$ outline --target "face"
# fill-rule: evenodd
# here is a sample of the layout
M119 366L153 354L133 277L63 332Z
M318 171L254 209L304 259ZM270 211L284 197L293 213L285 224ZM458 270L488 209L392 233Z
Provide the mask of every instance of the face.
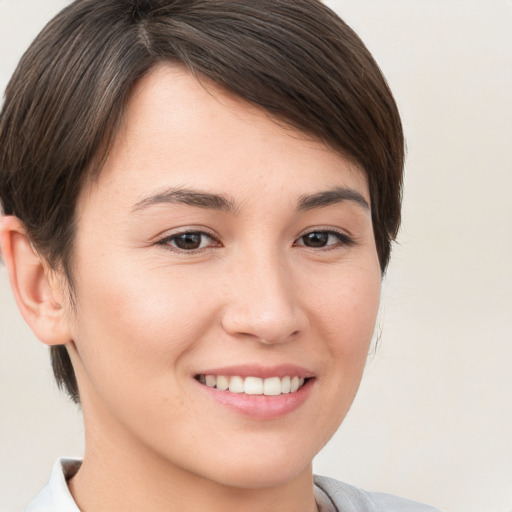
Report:
M140 82L132 95L117 139L98 180L88 185L80 196L74 258L77 309L68 316L73 339L70 349L80 388L88 436L99 446L112 438L133 459L149 457L168 468L227 485L256 488L285 482L310 469L311 460L336 430L351 405L362 374L378 308L381 277L372 228L367 183L363 173L327 147L305 135L276 123L264 112L206 82L206 89L180 67L160 66Z

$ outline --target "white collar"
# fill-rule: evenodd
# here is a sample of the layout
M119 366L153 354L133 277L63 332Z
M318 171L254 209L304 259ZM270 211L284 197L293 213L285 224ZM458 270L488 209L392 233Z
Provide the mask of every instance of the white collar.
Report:
M55 462L49 482L25 510L25 512L80 512L80 511L70 492L66 481L77 472L81 464L81 459L72 459L62 458Z

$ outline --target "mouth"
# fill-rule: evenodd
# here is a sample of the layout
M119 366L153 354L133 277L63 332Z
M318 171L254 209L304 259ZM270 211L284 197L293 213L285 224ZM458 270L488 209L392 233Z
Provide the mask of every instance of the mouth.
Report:
M223 375L199 374L194 377L197 381L206 386L221 391L225 391L236 394L271 396L276 396L296 393L311 379L294 375L288 375L283 377L275 376L264 378L253 376L248 376L244 377L235 375L231 376Z
M201 373L194 374L194 378L204 397L245 417L258 421L276 420L284 418L298 410L307 402L312 393L317 376L315 372L303 367L292 364L283 364L270 367L266 366L248 364L242 365L204 369Z

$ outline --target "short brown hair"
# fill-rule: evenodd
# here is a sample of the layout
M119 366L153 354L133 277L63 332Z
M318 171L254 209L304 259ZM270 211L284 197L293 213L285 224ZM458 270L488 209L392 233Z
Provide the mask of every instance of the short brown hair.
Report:
M76 0L53 19L36 38L21 60L8 86L0 119L0 198L4 213L21 218L33 244L52 267L64 271L72 291L73 283L71 269L76 201L85 180L99 173L122 117L125 104L136 82L159 62L180 62L198 76L206 76L236 95L263 108L273 116L321 140L359 165L367 175L370 190L373 226L381 270L385 271L400 222L404 140L397 107L385 80L373 58L357 35L334 12L317 0ZM74 372L65 346L52 347L52 364L57 382L78 403L79 395Z

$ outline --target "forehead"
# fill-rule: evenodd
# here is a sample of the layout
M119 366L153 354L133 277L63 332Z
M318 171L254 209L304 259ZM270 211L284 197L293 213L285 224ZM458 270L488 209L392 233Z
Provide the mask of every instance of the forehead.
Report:
M356 184L369 203L366 178L362 170L318 140L270 116L268 112L228 92L207 78L195 76L180 65L163 64L156 67L137 83L126 106L123 119L106 162L93 189L114 187L118 190L141 196L158 186L199 186L203 189L211 187L228 190L240 182L260 187L284 187L291 191L297 186L313 188L323 186L322 182L332 180L333 170L339 185L344 186L347 180Z

